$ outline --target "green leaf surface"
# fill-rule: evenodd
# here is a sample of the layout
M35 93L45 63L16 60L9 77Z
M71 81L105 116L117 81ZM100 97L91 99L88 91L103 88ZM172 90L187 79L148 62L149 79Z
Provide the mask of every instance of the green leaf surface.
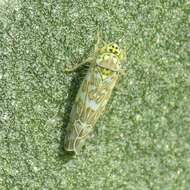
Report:
M163 1L127 0L50 0L42 1L0 0L0 190L38 190L71 189L126 190L188 190L190 186L190 32L190 2L181 0L169 0ZM102 33L104 40L117 42L122 47L127 50L127 60L123 66L127 70L127 74L121 78L106 109L105 113L97 123L94 138L88 141L81 155L77 156L69 155L63 150L64 131L68 122L71 107L85 69L69 74L64 73L64 68L73 66L80 62L90 54L96 41L96 34L99 29Z

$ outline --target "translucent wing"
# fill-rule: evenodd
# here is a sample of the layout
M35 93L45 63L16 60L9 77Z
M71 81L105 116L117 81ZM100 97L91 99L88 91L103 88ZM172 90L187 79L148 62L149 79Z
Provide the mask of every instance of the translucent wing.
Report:
M117 74L113 72L114 73L106 78L104 76L103 78L101 73L97 67L91 67L88 72L88 73L83 81L76 97L75 102L72 108L70 119L70 122L68 126L67 136L65 140L65 149L67 150L74 151L78 153L82 147L85 141L89 136L90 132L91 134L95 125L95 124L102 113L110 97L113 88L117 79Z

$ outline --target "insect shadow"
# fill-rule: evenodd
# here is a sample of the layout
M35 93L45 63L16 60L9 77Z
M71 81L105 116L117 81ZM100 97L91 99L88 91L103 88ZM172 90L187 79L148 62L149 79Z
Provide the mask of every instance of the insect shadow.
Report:
M65 107L64 112L61 111L63 105L60 105L60 109L59 113L58 113L62 120L62 129L60 142L59 151L59 157L65 161L66 162L67 162L75 155L74 152L69 152L64 150L64 141L66 133L66 129L69 122L71 109L75 99L77 93L83 78L84 78L85 74L84 73L84 66L82 66L82 67L76 70L77 71L74 76L71 82L70 89L69 87L68 94L68 98L64 101L66 101L66 105L64 105Z
M80 86L84 78L89 67L89 64L86 64L80 67L76 70L72 80L71 79L71 84L69 89L68 92L68 98L65 100L66 104L65 104L62 102L59 106L58 116L61 118L62 122L62 130L60 139L59 154L59 158L65 163L72 159L75 154L74 152L69 152L64 150L64 141L66 133L66 129L69 122L71 109ZM88 54L86 53L78 62L78 63L82 62L82 61L84 57L86 58ZM63 105L65 108L63 113L62 109ZM89 48L89 49L90 50L92 47Z

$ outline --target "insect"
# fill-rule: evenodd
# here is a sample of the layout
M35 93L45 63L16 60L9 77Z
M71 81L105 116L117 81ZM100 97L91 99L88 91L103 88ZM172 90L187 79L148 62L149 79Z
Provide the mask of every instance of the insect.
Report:
M125 55L123 50L119 48L117 44L113 43L109 43L102 42L102 43L98 33L98 38L97 42L95 46L94 54L85 61L71 69L67 69L66 71L71 71L75 70L82 65L88 63L90 64L88 71L80 87L75 99L71 112L70 116L70 120L67 127L66 134L64 141L64 149L67 151L73 151L78 155L85 142L90 136L92 133L95 125L97 121L103 112L108 101L111 95L113 89L120 74L122 73L121 64L125 59ZM101 47L99 46L103 43Z

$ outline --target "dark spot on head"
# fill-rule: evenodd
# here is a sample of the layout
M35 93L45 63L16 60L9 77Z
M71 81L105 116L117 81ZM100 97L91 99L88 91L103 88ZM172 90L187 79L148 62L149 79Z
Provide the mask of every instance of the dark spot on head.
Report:
M111 48L108 49L110 50L108 51L113 52L113 49Z

